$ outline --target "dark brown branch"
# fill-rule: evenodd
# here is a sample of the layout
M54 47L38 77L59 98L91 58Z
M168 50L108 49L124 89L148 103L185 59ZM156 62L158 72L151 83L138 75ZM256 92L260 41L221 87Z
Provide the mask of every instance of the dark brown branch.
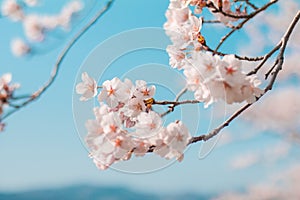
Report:
M246 105L236 112L228 119L222 124L211 132L210 133L194 137L189 141L188 145L194 143L201 141L206 141L212 138L217 135L221 130L230 125L231 122L239 116L253 104L246 104Z
M253 62L251 61L259 61L264 59L264 56L252 57L242 56L235 54L234 53L235 58L239 59L240 60L249 61ZM228 55L228 54L220 52L213 50L209 47L206 44L205 49L205 50L212 53L217 55L222 56Z
M217 13L221 13L222 15L236 19L247 19L252 18L260 12L266 9L271 5L277 2L279 0L271 0L271 1L260 8L256 9L252 13L244 15L238 15L225 12L222 10L222 6L221 8L218 8L212 3L207 4L207 7L214 9L212 12Z
M176 106L184 104L196 104L201 102L197 100L192 100L176 101L156 101L156 100L151 104L156 105L172 105Z
M244 25L245 24L251 19L261 12L265 10L272 5L278 1L279 0L273 0L263 6L252 13L248 15L250 17L244 17L247 19L245 19L237 25L238 26L233 27L233 29L223 37L221 39L217 47L216 46L215 52L219 51L218 50L227 39L236 31L242 28Z
M196 100L190 100L178 101L179 97L176 101L176 99L173 101L158 101L154 100L152 104L153 105L171 105L167 108L169 108L168 111L165 112L160 115L162 117L163 117L172 112L173 112L175 107L180 105L187 104L196 104L201 103L200 101ZM185 92L187 91L186 89Z
M41 97L51 85L52 85L56 78L58 74L62 62L70 50L73 46L88 29L95 24L100 17L108 11L112 4L114 0L109 0L105 6L96 14L96 16L91 19L89 23L82 28L71 40L62 51L59 55L57 59L48 81L39 89L30 96L29 96L28 100L25 101L19 105L13 110L7 113L2 117L2 121L3 120L7 118L18 110L22 108Z
M264 56L262 62L252 71L247 74L248 76L251 75L256 74L262 67L271 56L278 50L279 50L282 44L280 41L269 53Z
M252 9L257 10L258 8L259 7L255 6L256 5L252 3L248 0L235 0L232 2L244 2L252 8Z
M292 33L298 22L300 18L300 12L299 10L297 14L294 18L292 22L288 28L286 33L284 35L281 40L282 46L281 46L279 54L278 54L276 62L278 61L277 67L276 67L274 72L272 74L271 80L269 84L266 88L265 91L271 90L274 84L278 74L282 69L282 68L284 61L284 55L286 48L287 44Z
M180 98L187 92L187 88L186 87L182 89L177 95L174 101L176 102L179 101ZM165 112L160 115L162 117L163 117L170 113L174 111L174 108L177 106L173 104L174 105L169 106L169 107L168 111Z
M202 23L221 23L221 21L217 20L208 20L202 19Z

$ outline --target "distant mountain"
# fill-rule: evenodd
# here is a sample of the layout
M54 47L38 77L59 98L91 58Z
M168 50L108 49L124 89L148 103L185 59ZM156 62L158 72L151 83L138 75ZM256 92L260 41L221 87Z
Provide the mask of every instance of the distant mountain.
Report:
M18 193L14 193L0 194L0 200L128 200L179 200L183 199L194 200L208 200L211 196L208 195L204 196L193 194L171 195L165 195L163 196L144 193L133 192L133 191L124 188L118 187L107 187L85 186L72 186L74 187L69 187L57 189L52 189L31 191Z

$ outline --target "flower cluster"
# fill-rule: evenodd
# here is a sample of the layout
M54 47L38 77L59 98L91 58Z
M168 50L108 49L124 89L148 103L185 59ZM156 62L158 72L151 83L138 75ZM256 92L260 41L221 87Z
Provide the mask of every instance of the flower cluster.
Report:
M153 152L167 159L177 158L179 161L183 159L183 152L187 145L191 137L187 128L179 121L170 124L166 127L163 127L163 121L159 114L152 109L153 97L156 89L155 86L148 86L146 82L141 80L137 80L134 85L129 79L122 81L116 77L111 80L107 80L100 86L101 90L98 96L99 106L94 109L95 120L88 120L86 126L88 133L86 140L87 144L90 149L92 158L99 169L106 169L111 165L117 161L130 159L132 155L139 156L143 156L149 152ZM84 101L97 95L97 90L96 81L91 78L84 72L82 78L83 82L78 84L76 88L78 94L82 94L81 100Z
M186 56L186 50L191 49L200 50L202 45L198 42L198 38L202 27L202 19L197 17L193 15L187 4L182 1L170 1L169 9L166 12L167 21L164 25L164 29L166 30L166 33L170 38L173 44L167 48L167 52L172 55L170 61L171 66L179 68L184 64L184 59Z
M9 105L9 101L13 96L14 91L20 87L20 85L18 84L11 84L12 76L11 74L5 74L1 77L0 78L0 130L1 132L4 128L4 124L1 121L1 117L3 113L4 109L4 107Z
M261 95L263 91L258 88L260 82L255 75L247 76L245 72L242 71L242 63L236 59L234 55L227 55L222 58L216 55L202 52L206 48L200 48L205 45L205 41L201 34L202 20L193 15L186 1L178 0L171 0L170 3L169 8L166 13L167 21L164 26L166 33L170 38L173 44L168 46L167 49L170 59L169 63L174 68L183 69L187 80L187 86L189 90L194 92L194 95L197 100L204 102L206 106L220 99L224 100L230 104L236 102L246 101L250 103L255 101L256 97ZM203 5L203 1L191 1L191 5ZM230 9L230 5L224 6L230 3L224 0L223 9L227 8Z
M245 72L242 69L242 62L236 59L234 55L227 55L222 58L218 56L202 52L192 52L190 57L187 59L187 63L184 67L184 74L187 79L187 86L189 90L194 92L195 99L204 102L206 107L212 103L217 101L220 99L225 100L227 104L238 103L245 101L252 104L264 91L257 87L261 84L261 82L256 75L247 76Z
M2 15L7 17L13 21L20 21L23 25L24 32L26 37L29 41L36 42L40 42L44 40L46 32L53 30L60 27L64 29L68 29L73 15L78 12L82 9L82 4L76 0L71 2L64 7L61 12L56 15L44 15L42 16L34 14L26 14L23 9L21 4L14 0L6 0L2 2L1 11ZM11 44L11 48L14 55L21 56L26 54L30 52L30 47L27 43L20 39L15 39ZM37 4L37 0L25 0L24 3L28 6L34 6Z

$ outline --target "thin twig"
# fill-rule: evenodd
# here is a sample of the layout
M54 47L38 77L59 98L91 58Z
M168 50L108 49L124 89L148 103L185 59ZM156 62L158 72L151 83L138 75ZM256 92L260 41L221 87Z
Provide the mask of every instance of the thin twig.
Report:
M29 104L43 95L48 88L52 85L56 78L58 74L62 62L70 50L73 46L88 29L95 24L100 17L108 11L112 4L114 0L109 0L106 4L96 15L96 16L91 19L89 23L82 28L70 41L58 56L58 57L55 64L50 76L49 80L39 89L30 96L28 100L27 100L21 104L15 109L7 113L2 118L3 121L5 119L14 113L18 110L24 107Z
M234 2L244 2L252 8L252 9L257 10L258 8L258 7L254 5L256 4L254 4L248 0L234 0Z
M187 92L187 88L185 86L177 95L174 101L176 102L179 101L180 98ZM169 106L169 109L165 112L160 115L162 117L163 117L170 113L174 111L174 108L177 106L173 104L174 105Z
M279 0L273 0L263 6L252 13L248 15L250 17L244 17L247 19L245 19L236 26L228 33L223 37L221 39L218 45L215 50L216 53L218 50L227 39L236 31L242 28L248 21L261 12L265 10L272 5L278 1Z
M264 58L264 56L251 57L236 55L238 54L234 54L235 58L240 59L238 60L250 61L250 62L263 60ZM228 55L228 54L216 51L212 49L206 45L205 48L205 50L212 53L216 55L223 56Z
M172 105L176 106L184 104L197 104L201 102L197 100L192 100L176 101L156 101L156 100L151 104L156 105Z
M203 18L202 23L221 23L221 21L217 20L204 20Z
M260 8L256 9L252 13L243 15L237 15L225 12L222 9L222 7L219 8L215 6L212 2L208 4L207 3L207 7L214 9L212 12L217 13L221 13L222 15L236 19L247 19L252 18L260 12L266 9L271 5L277 2L279 0L272 0Z
M249 76L257 73L262 67L271 56L278 50L279 50L282 44L281 40L269 53L264 56L262 62L252 71L247 74L247 76Z
M287 44L291 35L291 34L296 26L300 18L300 11L298 11L296 16L294 18L292 22L288 28L286 33L284 35L281 40L282 44L282 46L279 53L277 57L278 62L277 66L272 74L271 81L270 81L268 86L266 87L265 91L271 90L274 84L278 74L282 69L282 68L284 61L284 55Z

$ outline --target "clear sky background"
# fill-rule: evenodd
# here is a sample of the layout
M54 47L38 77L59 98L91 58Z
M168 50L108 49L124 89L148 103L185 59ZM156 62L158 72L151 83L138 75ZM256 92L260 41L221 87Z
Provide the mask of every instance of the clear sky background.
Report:
M148 1L144 0L132 1L117 0L112 7L75 45L64 60L56 81L53 85L40 99L9 118L5 132L0 134L0 191L13 191L57 187L80 184L89 184L109 186L121 186L149 192L188 192L211 193L243 188L250 184L262 181L267 177L281 170L289 163L294 161L292 157L286 158L284 162L258 165L245 170L233 170L229 164L237 153L247 152L253 149L261 150L268 147L271 143L278 142L277 138L269 134L264 135L228 145L220 145L204 159L198 159L200 144L193 145L187 152L182 163L176 162L171 166L153 173L136 175L123 173L114 170L100 171L95 167L79 137L73 120L72 103L72 97L79 69L89 53L100 43L112 36L121 32L137 28L150 27L161 27L166 20L164 14L168 6L169 1L154 0ZM31 56L23 58L15 58L8 49L11 40L15 37L23 37L21 25L4 19L0 19L0 74L7 72L12 72L14 80L22 84L21 93L26 93L36 90L48 78L57 56L71 36L91 18L105 3L93 0L86 4L86 8L80 16L73 24L74 30L66 34L58 31L49 35L49 40L44 44L34 46L36 53ZM156 63L168 66L168 56L164 51L157 51L145 50L140 52L134 52L113 63L108 73L107 78L120 73L120 67L127 66L128 70L143 64ZM36 8L41 12L50 13L59 11L66 1L49 1L43 0L43 6ZM247 136L252 130L243 130L244 124L235 123L230 130ZM206 33L210 38L212 46L217 40L211 39L222 33L216 31L217 29L209 29ZM206 131L208 119L201 119L199 126L205 128L201 131ZM235 47L235 39L223 48ZM99 56L95 67L101 67L101 57ZM247 39L241 34L239 40L245 43ZM192 119L185 123L194 125ZM173 96L166 94L166 99ZM118 48L117 44L110 49ZM190 110L196 108L191 106ZM158 97L163 98L164 94Z

